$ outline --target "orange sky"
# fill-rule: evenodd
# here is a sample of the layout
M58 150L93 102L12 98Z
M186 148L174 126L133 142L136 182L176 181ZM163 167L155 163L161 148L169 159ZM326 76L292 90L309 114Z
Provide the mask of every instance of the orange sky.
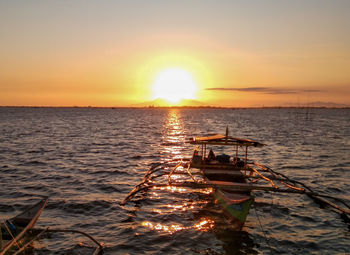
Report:
M55 106L139 106L154 99L153 84L161 71L170 68L180 68L191 74L198 87L195 100L204 105L244 107L308 105L318 101L333 106L350 105L350 20L348 16L350 9L350 1L297 0L293 1L155 1L52 1L0 2L0 25L1 33L0 56L0 105Z

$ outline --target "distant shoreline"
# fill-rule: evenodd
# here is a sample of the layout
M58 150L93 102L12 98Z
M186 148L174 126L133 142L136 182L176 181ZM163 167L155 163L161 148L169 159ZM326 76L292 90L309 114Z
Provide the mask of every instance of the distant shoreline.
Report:
M350 106L339 107L313 106L281 106L261 107L237 107L203 106L145 106L141 107L131 106L117 106L113 107L93 106L0 106L0 108L81 108L108 109L238 109L293 109L350 109Z

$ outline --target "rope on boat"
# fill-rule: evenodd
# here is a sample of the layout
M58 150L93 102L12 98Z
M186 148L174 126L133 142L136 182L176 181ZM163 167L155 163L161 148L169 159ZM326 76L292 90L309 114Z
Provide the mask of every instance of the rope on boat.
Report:
M270 245L269 240L267 237L266 232L263 227L256 209L256 206L254 206L255 213L257 217L260 227L265 238L266 243L269 248L271 252L272 255L272 249Z

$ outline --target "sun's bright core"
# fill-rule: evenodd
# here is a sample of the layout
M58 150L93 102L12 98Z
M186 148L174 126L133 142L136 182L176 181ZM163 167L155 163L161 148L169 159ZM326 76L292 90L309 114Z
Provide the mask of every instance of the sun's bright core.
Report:
M183 69L179 68L170 68L162 71L157 75L154 83L153 84L153 98L155 99L160 98L172 103L177 103L184 99L195 99L196 97L197 85L194 80L191 74L187 71Z

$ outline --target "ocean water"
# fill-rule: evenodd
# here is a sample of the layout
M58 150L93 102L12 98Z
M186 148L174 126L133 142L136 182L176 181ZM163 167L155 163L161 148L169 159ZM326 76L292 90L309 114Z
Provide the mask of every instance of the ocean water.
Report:
M21 108L1 107L0 115L0 220L11 217L35 202L42 196L49 196L48 204L38 222L36 227L73 228L87 232L105 244L105 254L350 254L350 237L349 226L337 213L321 207L304 195L255 192L256 202L250 211L243 232L234 232L223 218L222 213L206 192L186 189L168 190L153 189L146 193L141 194L124 206L119 204L133 187L140 182L146 170L155 162L191 156L193 147L184 141L194 135L204 135L208 133L224 133L227 125L232 136L256 139L266 144L264 148L255 148L250 151L249 157L311 187L315 190L350 200L350 109L114 109L92 108ZM35 254L87 254L92 251L91 244L80 236L64 234L52 234L35 243Z

